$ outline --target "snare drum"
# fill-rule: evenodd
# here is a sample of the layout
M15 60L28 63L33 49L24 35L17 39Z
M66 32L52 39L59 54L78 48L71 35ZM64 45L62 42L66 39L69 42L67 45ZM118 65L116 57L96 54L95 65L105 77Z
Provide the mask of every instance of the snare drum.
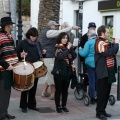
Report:
M14 65L13 74L13 87L17 90L24 91L28 90L32 88L34 84L34 70L35 70L33 65L31 63L27 62L26 63L25 65L24 62L19 62Z
M36 78L39 78L45 75L46 75L47 71L47 68L44 63L45 62L39 61L35 62L33 64L35 68L35 73L34 73Z

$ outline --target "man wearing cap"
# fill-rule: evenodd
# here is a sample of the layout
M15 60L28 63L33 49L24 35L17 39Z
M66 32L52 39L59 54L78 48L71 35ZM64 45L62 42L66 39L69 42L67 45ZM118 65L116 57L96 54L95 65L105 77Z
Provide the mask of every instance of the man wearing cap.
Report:
M50 99L54 99L55 88L54 84L53 75L52 76L51 72L53 68L54 60L55 55L54 54L56 41L56 37L62 32L68 32L72 30L73 29L75 30L80 28L78 26L68 27L64 29L60 30L57 30L59 26L59 24L58 24L54 21L49 21L47 26L44 30L42 34L42 45L44 50L45 48L46 52L46 58L44 60L46 67L47 65L48 72L46 76L45 77L46 81L43 92L42 91L42 96L44 97L48 95L46 95L48 87L49 84L51 88L51 92Z
M14 119L15 117L16 116L12 116L8 114L8 109L10 97L11 91L11 87L13 79L13 74L12 72L13 68L13 64L17 63L18 62L18 58L15 50L13 38L11 37L10 32L11 32L13 28L13 24L16 24L14 23L13 23L10 17L3 17L2 19L1 17L1 22L0 26L1 24L0 35L0 120L5 120Z
M89 40L88 39L87 33L85 34L81 37L80 46L82 48L84 48L85 43ZM90 22L88 25L88 30L95 30L96 28L96 24L94 22Z
M80 44L79 46L82 48L84 48L85 43L88 41L88 37L87 33L85 34L81 37ZM88 31L91 30L95 30L96 28L96 24L94 22L90 22L88 25ZM80 62L83 62L83 73L86 73L87 72L87 68L84 62L85 59L84 58L80 56ZM88 83L87 76L83 83L83 88L85 92L87 91L87 87L86 87Z

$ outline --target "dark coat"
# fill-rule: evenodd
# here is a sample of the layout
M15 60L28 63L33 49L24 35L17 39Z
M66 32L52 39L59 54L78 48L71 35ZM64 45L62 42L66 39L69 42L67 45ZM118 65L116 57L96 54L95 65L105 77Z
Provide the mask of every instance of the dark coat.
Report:
M80 44L79 46L82 48L84 48L85 43L89 40L88 39L87 33L85 34L81 37ZM80 61L83 62L85 58L80 56Z
M19 59L19 60L23 60L22 59L20 55L22 51L23 53L23 49L27 54L27 55L25 59L27 60L25 61L28 61L32 63L37 61L40 60L40 56L38 52L37 46L36 45L32 45L27 42L26 40L22 40L22 42L21 40L17 47L17 52ZM40 46L39 52L40 51L42 54L42 47L40 43L41 42L38 42Z
M117 53L119 49L119 44L116 43L109 48L109 49L104 52L100 53L95 52L95 61L96 71L97 79L101 79L107 77L108 77L108 73L106 61L106 57L115 56ZM96 46L95 44L95 48L96 50Z
M70 61L73 61L77 56L77 55L74 50L75 49L69 49L71 50L65 49L67 50L62 51L55 56L54 66L52 72L53 75L57 73L59 73L60 67L60 62L64 60L64 58L70 54L72 55L72 57Z

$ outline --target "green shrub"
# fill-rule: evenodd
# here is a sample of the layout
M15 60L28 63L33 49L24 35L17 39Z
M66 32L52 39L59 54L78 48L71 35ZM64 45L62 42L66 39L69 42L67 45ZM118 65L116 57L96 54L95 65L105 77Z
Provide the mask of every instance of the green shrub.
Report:
M20 0L22 1L22 5L21 12L22 10L22 15L26 15L30 16L30 6L31 8L30 4L30 0ZM17 8L17 12L18 10L19 4L19 0L17 0L17 6L16 4Z

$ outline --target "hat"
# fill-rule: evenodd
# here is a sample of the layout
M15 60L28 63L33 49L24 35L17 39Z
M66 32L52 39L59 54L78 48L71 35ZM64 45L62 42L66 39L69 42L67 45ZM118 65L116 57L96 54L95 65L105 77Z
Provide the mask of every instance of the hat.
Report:
M1 17L1 22L0 26L2 27L7 25L16 24L12 22L11 17L3 17L2 19Z
M59 24L58 24L54 21L49 21L48 24L48 26L53 26L51 25L59 26Z
M90 22L88 25L88 28L93 27L97 28L96 27L96 24L94 22Z

